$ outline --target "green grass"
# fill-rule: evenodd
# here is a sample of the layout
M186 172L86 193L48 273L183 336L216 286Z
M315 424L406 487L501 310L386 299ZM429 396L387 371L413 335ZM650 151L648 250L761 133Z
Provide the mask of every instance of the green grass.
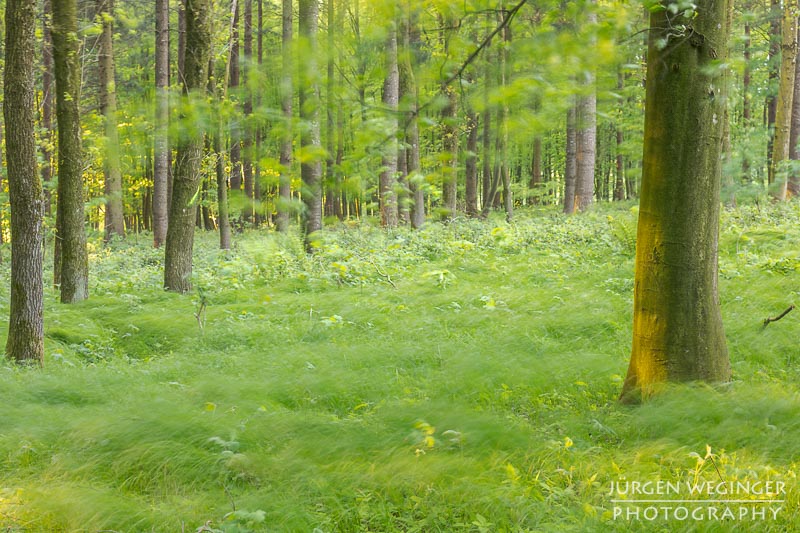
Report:
M325 230L318 254L307 258L297 237L260 232L238 236L233 252L218 252L214 235L197 235L194 294L179 296L161 291L161 256L144 235L113 244L110 251L93 242L91 300L63 307L51 287L46 290L46 363L43 371L0 365L0 524L8 531L195 531L201 526L228 531L788 531L800 524L796 476L800 443L798 314L763 329L760 322L797 301L800 233L800 208L795 204L767 208L743 207L722 216L720 292L735 381L721 390L699 385L675 386L643 407L627 408L615 403L629 358L635 214L630 205L603 208L569 219L549 210L520 211L516 223L465 221L386 233L370 225ZM609 489L611 481L718 480L771 480L787 482L786 502L775 521L615 521ZM1 265L0 317L8 313L7 265ZM204 318L196 319L201 297L208 301Z

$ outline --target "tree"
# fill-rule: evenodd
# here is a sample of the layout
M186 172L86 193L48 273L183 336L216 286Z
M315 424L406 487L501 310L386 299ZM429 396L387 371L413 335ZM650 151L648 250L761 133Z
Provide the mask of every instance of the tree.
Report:
M293 94L292 71L293 67L292 54L293 27L292 10L292 0L282 0L282 61L281 92L281 106L285 124L285 130L281 139L280 152L280 169L277 226L279 231L284 232L288 231L291 196L291 178L290 174L293 154L292 146L293 134L292 121L293 115L292 106Z
M781 58L779 82L779 88L776 107L774 139L771 164L774 179L770 186L770 194L774 200L785 200L787 196L787 173L783 167L783 162L788 160L790 155L790 138L792 107L794 91L795 67L797 52L797 16L796 12L797 0L787 1L784 6L783 20L781 26L782 37L781 42Z
M596 96L594 84L594 73L588 69L582 84L586 93L579 95L576 108L576 120L577 124L576 139L576 180L575 209L582 211L588 208L592 204L594 193L594 187L597 133L596 116ZM591 27L597 24L597 15L592 11L587 18L587 24ZM589 8L594 9L594 0L591 0Z
M77 0L60 0L52 3L53 15L52 37L56 87L56 98L58 130L58 190L57 213L57 240L60 244L59 264L61 303L73 303L88 298L88 261L84 223L83 170L83 160L79 114L80 80L79 42L77 30Z
M301 147L303 154L301 165L301 176L303 184L302 197L305 205L304 218L305 249L309 252L314 251L311 242L311 235L322 228L321 184L322 168L319 156L321 149L319 114L319 105L320 95L317 77L317 63L316 58L317 48L318 8L317 0L299 0L299 31L306 55L300 79L299 101L301 118L304 122L301 135Z
M4 97L3 113L5 121L9 194L11 209L12 250L9 331L6 347L6 355L16 362L42 365L43 361L43 276L42 220L43 206L42 188L37 169L34 129L35 33L35 0L7 0L5 18L6 23Z
M577 158L577 134L576 123L577 109L575 105L571 105L567 111L566 126L566 143L565 152L564 187L563 212L566 214L574 214L576 207L576 190L577 174L576 170Z
M701 380L712 382L727 381L730 377L730 366L720 311L717 287L717 262L720 179L720 157L726 89L723 84L728 35L724 30L729 1L699 0L696 9L678 7L678 2L671 2L678 10L665 9L651 14L646 89L644 161L638 229L634 289L634 324L631 360L621 399L625 402L636 402L654 393L661 382ZM669 29L689 21L693 30L676 36Z
M165 250L165 288L172 291L184 293L191 289L192 257L195 219L197 206L195 200L201 177L200 170L203 152L203 128L202 117L193 116L194 123L184 124L184 132L177 145L176 165ZM211 38L209 23L209 0L186 0L186 53L184 67L183 96L195 102L202 101L207 79L207 69L210 52Z
M104 191L106 199L104 240L108 242L114 235L124 236L125 232L123 216L122 183L119 143L119 136L117 131L115 73L113 49L113 32L114 0L97 0L97 14L102 25L102 32L99 39L98 56L99 98L100 109L104 116L105 125Z
M155 145L153 191L153 245L157 248L163 244L166 237L168 221L168 188L170 164L170 156L168 140L169 105L169 0L155 0L156 16L155 75L156 92Z
M52 22L51 9L51 0L44 0L43 5L44 16L42 26L42 104L41 127L43 131L42 138L42 153L43 163L41 167L41 173L45 197L45 214L49 215L51 211L51 196L49 187L53 174L53 150L54 146L53 131L53 63L51 26Z
M385 55L386 73L383 88L383 94L382 101L388 113L387 122L387 131L393 132L397 130L397 117L396 113L399 100L399 79L397 41L397 32L394 20L391 20L387 35ZM398 207L396 191L396 176L398 165L396 143L391 142L384 154L382 160L382 169L379 180L380 208L382 225L391 228L396 227L398 223Z
M443 79L440 90L446 103L442 110L442 121L443 129L442 134L443 166L442 200L446 218L451 219L456 216L458 182L457 181L459 133L458 128L458 95L455 88L448 81ZM451 45L456 29L456 24L451 15L447 13L441 17L442 40L445 58L450 59Z
M398 59L399 63L399 89L401 98L404 102L405 130L404 135L406 148L403 152L405 159L406 180L410 189L411 197L410 221L413 228L418 229L425 223L424 198L424 192L419 182L420 158L418 120L418 92L413 67L416 50L419 46L419 34L415 25L416 14L408 13L408 18L402 26L401 33L403 45Z

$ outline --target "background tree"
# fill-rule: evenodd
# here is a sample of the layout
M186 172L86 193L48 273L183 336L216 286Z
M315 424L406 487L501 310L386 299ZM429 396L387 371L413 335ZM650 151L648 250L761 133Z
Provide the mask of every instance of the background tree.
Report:
M291 198L291 177L293 129L292 125L293 113L292 107L293 95L293 80L292 73L294 66L293 57L293 21L292 12L293 4L292 0L283 0L281 13L282 29L281 49L282 53L282 72L280 82L281 108L284 120L284 129L280 144L280 166L279 189L277 226L279 231L284 232L288 231Z
M102 26L102 32L99 38L98 53L99 103L105 122L104 192L105 196L105 229L104 237L107 242L114 236L124 236L125 232L123 216L122 185L119 139L117 128L117 106L113 44L114 12L114 0L97 0L97 15Z
M165 289L177 292L186 292L191 289L192 257L196 208L196 197L202 176L200 172L203 150L204 118L195 109L192 116L182 116L185 132L178 142L176 160L176 165L165 250ZM211 38L209 23L209 0L188 0L186 4L186 54L184 68L183 95L191 105L202 104L207 78L207 69L210 52Z
M382 102L385 106L387 115L386 121L387 131L392 132L396 131L398 126L397 113L399 98L399 77L397 53L397 36L396 23L391 19L387 32L385 52L385 59L386 73L383 88ZM396 176L398 165L397 147L392 136L390 143L385 149L382 161L382 169L379 181L379 187L381 218L382 225L386 227L396 227L398 223L398 207L396 189Z
M718 382L730 379L730 365L720 312L717 290L717 267L722 121L726 90L723 82L728 36L724 30L729 1L704 0L697 2L697 9L665 6L651 14L648 60L643 176L637 238L634 290L634 318L632 355L622 394L622 401L634 402L653 393L661 382L700 380ZM669 28L691 20L693 32L680 36L671 35Z
M12 249L9 330L6 346L6 355L16 362L42 365L43 361L43 261L42 230L43 196L36 163L36 148L34 131L35 31L35 0L7 0L5 15L6 29L5 54L4 101L3 108L6 132L6 156L11 214Z
M61 303L73 303L88 298L88 263L84 214L83 175L83 160L79 106L81 87L81 75L79 51L79 37L77 31L77 0L60 0L52 3L53 15L52 35L56 91L58 134L58 196L57 219L57 241L60 245L59 263Z
M322 168L320 159L321 147L319 115L319 103L320 99L316 57L317 51L318 5L316 0L299 0L299 31L306 60L302 63L299 92L300 115L303 122L301 134L301 174L303 185L302 196L305 207L304 216L304 228L306 250L312 252L311 235L322 228L322 192L321 188Z
M168 220L168 187L170 163L170 156L168 138L169 112L169 0L155 0L156 23L155 66L156 101L156 110L154 140L155 144L154 157L153 192L152 209L153 215L153 239L154 247L158 248L163 244L166 237Z

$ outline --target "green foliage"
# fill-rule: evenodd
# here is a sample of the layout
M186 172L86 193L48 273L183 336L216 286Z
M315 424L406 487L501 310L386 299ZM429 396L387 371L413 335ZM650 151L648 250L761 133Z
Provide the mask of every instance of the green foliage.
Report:
M630 224L635 213L627 205L568 218L550 210L520 211L513 224L458 219L449 224L387 233L368 225L323 230L317 255L307 256L297 235L241 234L233 251L218 252L213 235L197 236L194 298L160 291L161 258L146 239L115 243L92 254L92 299L75 306L61 306L53 289L46 288L46 365L41 372L0 365L0 399L4 405L0 449L0 524L12 531L104 530L129 531L610 531L691 530L691 523L612 521L608 483L621 480L784 480L788 485L787 501L774 524L739 522L741 531L788 530L797 518L796 449L800 436L795 315L762 329L761 320L783 310L798 293L795 271L800 208L794 204L724 211L720 244L720 291L735 381L722 391L702 386L674 386L646 406L633 410L616 405L630 344L633 257L607 218ZM207 306L205 328L199 328L196 314L203 297ZM724 531L726 525L707 524L706 531Z

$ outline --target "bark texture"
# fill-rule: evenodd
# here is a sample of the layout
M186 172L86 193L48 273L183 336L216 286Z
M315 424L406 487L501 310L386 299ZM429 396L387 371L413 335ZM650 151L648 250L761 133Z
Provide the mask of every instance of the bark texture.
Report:
M312 252L311 236L322 228L322 193L321 189L322 165L319 156L321 149L319 110L320 93L317 75L317 60L318 4L316 0L299 0L299 30L308 59L303 63L303 72L301 79L299 104L301 117L305 123L301 136L301 147L306 156L301 164L301 176L303 184L302 198L305 205L304 222L305 248L308 252Z
M381 222L384 227L395 228L398 223L398 206L396 190L396 175L398 166L397 157L397 146L395 142L391 142L384 153L382 160L382 169L379 179L379 187ZM393 133L397 131L397 111L399 99L399 75L397 53L397 33L395 24L390 21L391 27L388 31L385 54L386 74L383 87L382 101L387 111L386 124L388 132Z
M170 164L168 137L169 107L169 0L155 0L156 16L155 76L156 90L155 145L152 211L153 221L153 245L157 248L163 245L166 237L168 222L168 188Z
M79 108L81 74L79 51L79 39L77 31L77 0L62 0L53 2L53 24L52 28L58 131L58 191L57 236L61 244L60 257L60 295L62 303L72 303L84 300L88 297L88 262L86 242L82 173L83 169Z
M292 74L293 64L292 49L293 33L292 0L283 0L282 5L282 68L281 91L281 107L285 122L285 131L281 140L280 155L281 174L279 180L279 197L277 205L278 210L277 227L280 232L288 232L291 197L291 169L293 154L292 146L293 134L292 122L293 110L293 87Z
M782 36L781 43L781 62L775 120L775 130L771 165L774 178L770 186L770 194L773 199L781 201L787 198L787 173L783 162L789 159L790 153L790 143L791 121L794 91L795 69L797 53L797 16L795 12L797 4L796 0L791 1L787 0L785 5L781 27Z
M682 12L674 15L667 11L651 14L646 97L644 160L635 267L633 340L631 360L621 399L625 402L636 402L654 393L663 382L699 380L717 382L730 380L730 365L720 312L717 284L720 174L725 93L724 74L717 62L726 58L728 34L724 30L729 0L703 0L697 2L697 15L692 21L693 32L679 38L671 37L665 48L657 46Z
M5 352L10 359L18 363L43 365L43 276L42 220L43 206L42 188L37 170L34 128L35 32L36 0L7 0L5 18L6 25L4 99L3 109L5 122L7 152L6 156L11 214L12 251L9 329Z
M197 205L195 201L201 177L200 168L203 155L203 123L186 124L186 132L179 141L177 148L176 167L165 250L165 288L172 291L184 293L191 289L193 239ZM209 23L209 0L186 0L186 54L184 66L184 80L183 91L184 97L202 99L207 77L207 68L210 51L211 35Z

